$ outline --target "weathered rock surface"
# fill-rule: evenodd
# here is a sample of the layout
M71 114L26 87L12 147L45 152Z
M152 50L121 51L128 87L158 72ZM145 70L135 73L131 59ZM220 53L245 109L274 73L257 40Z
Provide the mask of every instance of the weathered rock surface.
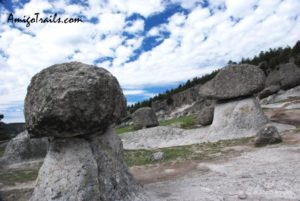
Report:
M264 146L269 144L273 144L282 142L282 139L276 127L271 125L265 125L258 131L255 140L255 146Z
M224 103L220 103L215 106L214 115L214 119L212 124L209 129L209 136L214 137L220 135L224 139L232 139L237 138L237 136L243 137L252 136L264 125L269 121L267 117L264 114L258 102L254 97L244 99L240 100L235 100L228 102Z
M201 109L198 115L198 120L199 124L203 126L210 125L212 123L214 115L214 107L203 107L205 108Z
M230 65L224 68L210 81L201 87L200 87L199 91L200 95L220 100L224 100L231 99L239 97L248 96L260 91L264 86L265 80L265 76L263 71L256 66L247 64L242 64L238 65Z
M88 134L96 132L101 133L107 129L109 125L117 121L125 114L126 102L118 82L107 70L93 66L77 62L71 62L51 66L43 70L32 78L25 101L25 113L26 125L30 135L37 137L45 136L68 137Z
M134 128L137 129L153 127L158 126L158 124L159 124L155 113L152 108L148 107L143 107L134 112L132 116L133 116L133 118Z
M1 160L1 162L6 164L10 164L28 161L29 160L41 159L45 157L47 152L48 143L48 139L46 138L35 139L31 139L27 131L24 131L11 140L9 141L8 145L7 145L3 156Z
M106 70L76 62L51 66L34 76L29 87L25 102L25 113L27 127L32 131L35 137L50 136L50 146L43 165L40 169L31 201L49 200L64 201L70 200L87 201L132 201L137 200L142 201L148 199L136 184L123 159L122 143L112 128L112 125L126 114L126 101L117 80Z
M288 63L286 64L282 64L276 67L276 69L270 72L271 73L267 76L266 83L266 87L268 87L272 85L279 85L281 89L289 89L296 86L300 85L300 68L298 67L293 63Z
M261 99L265 98L273 94L274 94L280 90L280 86L278 85L272 85L267 87L258 94L258 98Z
M160 161L164 159L164 152L159 151L157 152L156 152L152 154L152 158L150 158L154 161Z
M0 140L8 140L13 138L18 134L24 131L25 131L25 123L5 123L0 121Z
M138 187L123 160L123 153L122 144L119 138L111 127L104 135L93 135L86 138L66 138L56 139L50 143L49 151L39 172L37 183L32 196L31 201L48 200L64 201L69 200L115 201L146 200L145 194L140 193L140 187Z

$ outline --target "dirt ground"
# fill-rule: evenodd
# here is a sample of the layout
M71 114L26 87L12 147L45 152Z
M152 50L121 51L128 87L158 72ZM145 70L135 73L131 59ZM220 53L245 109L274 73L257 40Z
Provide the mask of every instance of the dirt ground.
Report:
M143 184L146 191L151 193L152 200L171 201L190 201L229 200L274 201L300 201L300 132L289 132L284 135L284 143L261 148L248 147L246 146L232 147L233 151L227 159L219 158L209 161L202 161L198 163L195 161L188 161L185 165L180 163L176 164L166 164L155 166L150 166L143 170L137 169L133 169L134 176Z

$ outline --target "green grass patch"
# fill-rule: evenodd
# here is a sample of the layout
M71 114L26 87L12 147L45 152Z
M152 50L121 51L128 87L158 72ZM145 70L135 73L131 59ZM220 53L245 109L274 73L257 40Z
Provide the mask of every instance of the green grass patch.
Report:
M239 145L244 145L248 144L252 141L253 137L244 138L229 140L224 140L217 142L213 142L197 144L192 145L180 146L165 148L158 149L154 150L124 150L124 157L127 165L131 166L138 165L136 166L151 164L160 162L164 162L180 160L186 160L190 159L199 160L203 160L211 158L217 153L223 153L223 148L227 147ZM161 161L152 161L152 154L159 151L164 152L164 159Z
M5 171L1 170L0 175L0 183L4 184L5 185L14 185L17 183L22 183L26 182L33 181L37 178L38 173L38 169L36 170L17 170L11 171L7 170Z
M159 125L164 126L179 125L180 127L185 129L194 128L197 123L197 116L195 115L187 115L189 116L185 116L177 118L167 120L163 120L159 122Z
M5 151L5 147L0 147L0 157L2 157L3 156Z
M134 131L135 129L134 130L133 126L128 126L124 127L116 128L116 133L120 135L125 133Z

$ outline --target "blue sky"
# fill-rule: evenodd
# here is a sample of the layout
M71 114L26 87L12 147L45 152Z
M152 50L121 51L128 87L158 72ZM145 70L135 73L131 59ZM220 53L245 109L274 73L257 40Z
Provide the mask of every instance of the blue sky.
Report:
M49 1L39 0L3 0L0 9L0 113L4 113L6 122L16 122L24 121L23 112L23 103L26 93L26 89L33 75L50 65L74 60L103 67L109 70L119 81L129 104L148 98L184 82L188 79L208 73L225 65L228 60L238 61L243 57L251 57L263 50L280 46L293 45L299 39L300 25L299 20L300 0L190 0L186 1L172 0L130 0L126 1L114 0L103 1L95 0L80 1L74 0L53 0ZM27 27L23 24L15 24L7 23L7 17L11 11L15 17L32 16L38 11L44 18L56 12L63 18L72 17L81 17L85 23L73 24L47 24L37 23Z

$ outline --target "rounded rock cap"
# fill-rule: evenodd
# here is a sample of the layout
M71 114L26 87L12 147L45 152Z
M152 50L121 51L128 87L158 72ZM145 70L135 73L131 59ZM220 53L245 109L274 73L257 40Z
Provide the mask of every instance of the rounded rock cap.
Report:
M126 114L126 101L119 84L117 80L113 75L103 68L98 67L77 62L72 62L68 63L64 63L51 66L41 71L33 77L27 91L24 110L27 129L31 136L36 137L52 136L57 137L69 137L89 134L97 132L101 134L112 124L116 122Z

